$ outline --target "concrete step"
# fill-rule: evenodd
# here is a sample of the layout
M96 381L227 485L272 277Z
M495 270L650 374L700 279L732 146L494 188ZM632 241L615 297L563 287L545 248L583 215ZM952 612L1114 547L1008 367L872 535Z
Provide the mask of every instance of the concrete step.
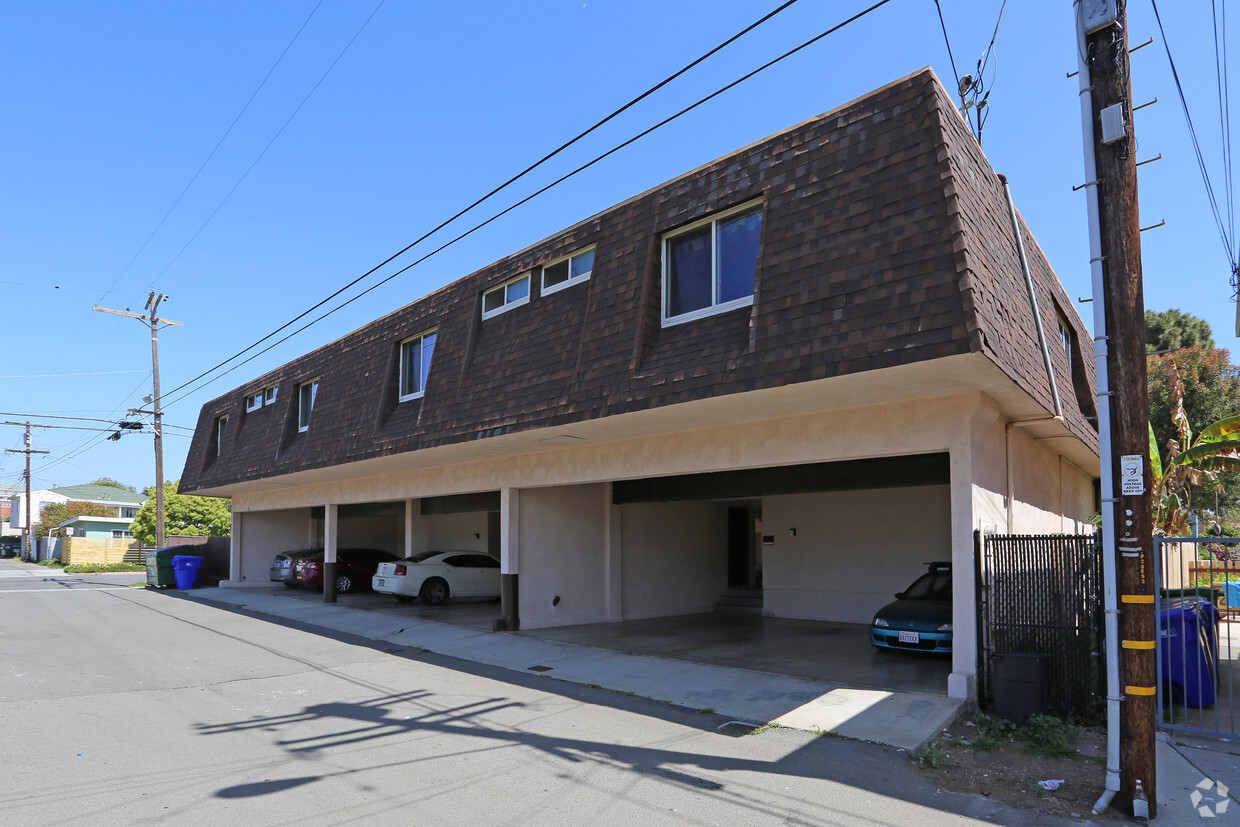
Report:
M713 612L717 614L750 615L761 616L763 612L762 606L743 606L720 603L716 603L713 607Z
M713 608L716 613L745 614L752 614L761 615L764 604L763 593L761 588L728 587Z

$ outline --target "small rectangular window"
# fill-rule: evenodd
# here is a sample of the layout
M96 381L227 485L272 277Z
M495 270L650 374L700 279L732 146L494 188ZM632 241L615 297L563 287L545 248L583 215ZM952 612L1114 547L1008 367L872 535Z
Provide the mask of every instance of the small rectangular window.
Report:
M424 394L428 375L437 338L437 331L431 331L408 339L401 343L400 358L400 383L399 402L421 397Z
M1062 317L1058 317L1058 324L1060 341L1060 345L1066 354L1068 367L1068 376L1072 377L1073 355L1073 342L1074 338L1073 331L1069 324Z
M319 384L319 378L299 385L298 412L298 432L304 432L308 430L311 415Z
M263 404L269 405L275 403L278 393L278 386L271 386L263 390Z
M122 539L128 536L133 536L130 532L124 530L120 530L112 529L111 534L113 539Z
M752 304L755 287L757 261L762 219L761 205L743 207L690 225L665 236L663 247L663 321L665 325L684 322Z
M591 276L595 254L594 249L589 249L574 254L566 258L544 265L542 272L542 293L547 294L587 279Z
M482 319L486 319L529 302L531 274L527 273L519 277L487 291L483 295Z
M224 435L226 427L227 416L220 416L215 419L214 426L214 448L216 456L221 456L223 452L224 440Z
M246 406L246 412L251 412L263 406L263 392L259 392L252 395L246 396L245 400Z
M123 518L127 518L132 519L136 517L137 509L133 507L122 507L120 516Z

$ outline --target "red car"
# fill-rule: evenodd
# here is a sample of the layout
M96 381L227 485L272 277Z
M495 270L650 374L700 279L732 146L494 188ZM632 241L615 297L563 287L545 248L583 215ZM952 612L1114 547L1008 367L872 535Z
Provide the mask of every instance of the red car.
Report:
M399 560L399 556L390 552L369 548L345 548L337 550L337 564L335 580L337 592L344 593L363 588L369 589L379 563ZM321 589L323 585L323 568L324 552L320 552L295 560L291 576L294 584L307 588Z

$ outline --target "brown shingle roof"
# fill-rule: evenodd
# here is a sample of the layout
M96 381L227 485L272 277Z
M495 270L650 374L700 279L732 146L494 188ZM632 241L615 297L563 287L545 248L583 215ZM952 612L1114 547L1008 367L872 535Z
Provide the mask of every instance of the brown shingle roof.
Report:
M699 399L975 352L984 353L1049 410L1050 396L1001 186L938 80L927 69L668 182L471 275L204 405L182 479L183 490L205 488L470 440L486 434L544 427ZM756 199L764 208L754 306L667 328L660 325L660 235L691 220ZM440 331L424 399L395 402L399 341L432 328ZM1056 307L1083 344L1090 338L1038 247L1025 235L1047 335L1057 338ZM590 280L546 296L538 295L537 266L590 244L597 246ZM530 304L481 321L482 292L530 269L535 274ZM1069 427L1093 448L1097 438L1075 403L1065 353L1052 348ZM310 430L296 432L296 384L322 376ZM243 396L278 382L280 403L245 414ZM213 420L229 415L223 455L210 456ZM1076 375L1091 405L1093 360L1085 359Z

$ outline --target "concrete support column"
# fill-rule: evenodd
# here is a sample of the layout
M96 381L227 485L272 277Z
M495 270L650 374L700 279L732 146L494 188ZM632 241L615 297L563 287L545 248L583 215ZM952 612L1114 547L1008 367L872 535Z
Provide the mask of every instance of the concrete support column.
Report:
M504 487L501 491L500 515L501 559L501 616L494 624L495 631L517 631L520 627L519 598L519 529L520 493L518 489Z
M414 533L414 519L415 505L419 502L412 499L405 499L404 528L404 536L403 557L410 557L414 553L413 549Z
M337 595L335 582L337 570L337 548L338 504L326 504L324 512L324 546L325 550L323 568L323 598L325 603L336 603Z
M229 558L229 583L238 585L244 578L241 565L242 557L243 529L243 521L241 512L233 511L231 515L230 547Z
M603 499L605 539L604 554L604 565L606 616L608 622L623 622L622 587L622 538L621 507L612 503L612 485L609 481L603 487Z

